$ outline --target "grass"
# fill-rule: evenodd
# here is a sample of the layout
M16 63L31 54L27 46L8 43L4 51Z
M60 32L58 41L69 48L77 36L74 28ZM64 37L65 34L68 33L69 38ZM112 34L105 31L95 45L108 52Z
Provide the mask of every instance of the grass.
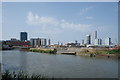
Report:
M56 49L52 50L46 50L34 49L29 49L29 51L36 52L45 53L56 54Z
M120 49L116 49L112 50L109 50L105 53L110 54L120 54Z
M28 76L30 75L26 74L23 72L22 71L17 73L13 72L12 73L7 70L2 74L2 80L49 80L43 76L39 75L34 75Z
M112 50L102 51L97 51L92 53L88 52L88 55L89 53L91 57L95 55L104 55L113 54L117 55L120 54L120 49L116 49Z

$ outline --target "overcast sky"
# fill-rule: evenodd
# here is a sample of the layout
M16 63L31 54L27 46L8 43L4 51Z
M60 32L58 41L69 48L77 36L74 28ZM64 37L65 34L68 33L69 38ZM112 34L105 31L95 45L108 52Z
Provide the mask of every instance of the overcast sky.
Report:
M106 37L111 37L113 42L115 42L117 41L118 33L118 9L117 2L5 2L3 3L2 4L2 17L3 24L2 35L2 39L7 40L5 39L15 38L19 39L20 37L20 33L21 31L25 31L28 32L28 39L37 37L41 38L45 38L49 39L50 38L52 43L57 43L58 41L63 43L70 42L75 42L77 39L80 44L82 39L86 39L86 34L91 34L92 37L93 35L93 33L96 29L98 33L98 38L102 38L103 40L103 42Z

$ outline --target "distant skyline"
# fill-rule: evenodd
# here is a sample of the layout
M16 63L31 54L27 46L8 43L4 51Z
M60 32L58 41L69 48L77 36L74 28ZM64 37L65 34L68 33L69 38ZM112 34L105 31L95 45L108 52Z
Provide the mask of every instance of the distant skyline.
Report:
M106 37L111 37L113 42L116 43L116 40L118 40L118 3L116 2L30 2L4 2L2 4L2 20L3 22L2 27L2 38L3 40L7 40L11 38L15 38L20 39L20 32L23 31L27 32L28 34L28 39L33 38L38 38L36 37L51 39L51 43L57 44L58 42L62 43L73 42L76 40L81 43L83 38L85 41L87 33L88 34L91 34L92 38L93 38L94 31L97 31L97 37L103 39L103 43Z

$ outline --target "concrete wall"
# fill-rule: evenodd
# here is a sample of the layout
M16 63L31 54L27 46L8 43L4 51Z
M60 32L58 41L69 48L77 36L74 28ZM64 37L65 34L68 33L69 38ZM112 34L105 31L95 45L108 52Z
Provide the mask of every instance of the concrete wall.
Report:
M74 48L70 47L72 48L57 48L57 53L66 52L76 52L78 56L80 54L89 52L90 53L95 53L97 51L106 51L108 49L104 48L95 48L97 49L91 48L76 48L72 47Z

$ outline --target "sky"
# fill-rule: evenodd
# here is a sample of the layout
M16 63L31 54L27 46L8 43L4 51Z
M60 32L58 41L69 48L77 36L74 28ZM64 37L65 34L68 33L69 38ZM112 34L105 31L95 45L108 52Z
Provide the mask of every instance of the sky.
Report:
M0 1L0 39L2 39L2 3Z
M97 30L98 36L99 39L100 37L103 41L104 44L104 39L107 37L111 37L113 42L116 43L118 38L118 3L116 2L3 2L2 5L2 40L8 40L11 38L15 38L20 39L20 32L23 31L27 32L28 34L28 39L33 38L42 38L51 39L51 43L54 44L58 43L58 42L62 43L75 42L75 40L76 40L81 43L83 38L85 41L86 39L86 35L89 34L93 37L93 33Z
M120 0L0 0L3 2L118 2Z

